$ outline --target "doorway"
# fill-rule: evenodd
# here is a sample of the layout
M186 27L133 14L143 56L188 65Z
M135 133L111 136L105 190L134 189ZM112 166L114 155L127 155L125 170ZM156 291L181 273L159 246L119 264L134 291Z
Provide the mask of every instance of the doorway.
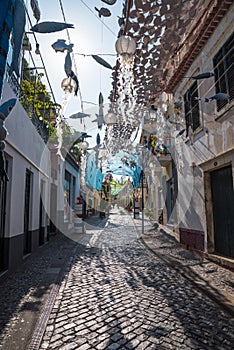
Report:
M26 168L25 181L25 195L24 214L24 255L29 254L31 251L31 233L29 229L30 216L31 200L31 187L32 173L27 169Z
M50 233L55 234L57 231L56 225L57 223L57 187L55 184L51 184L50 202Z
M215 170L210 173L211 192L212 200L213 219L214 235L214 252L218 254L222 255L226 257L234 258L234 195L233 186L232 169L231 165Z
M7 187L7 182L5 181L1 181L0 179L0 271L5 271L8 267L8 260L6 255L5 238L5 229L6 211L6 207Z

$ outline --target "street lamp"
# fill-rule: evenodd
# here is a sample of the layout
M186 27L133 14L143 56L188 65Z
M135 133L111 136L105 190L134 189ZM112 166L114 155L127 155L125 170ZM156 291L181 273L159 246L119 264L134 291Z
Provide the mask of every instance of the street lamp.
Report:
M111 112L107 113L104 117L104 120L105 124L110 125L116 124L117 122L117 117L115 113Z
M127 36L120 36L117 40L115 44L115 47L118 54L124 57L132 57L134 54L136 50L136 44L135 40L131 37Z
M88 149L89 145L89 143L88 142L84 140L84 141L81 142L80 147L83 151L86 151Z
M61 83L61 87L65 93L73 93L73 91L75 91L77 86L75 80L70 77L66 78L64 78Z

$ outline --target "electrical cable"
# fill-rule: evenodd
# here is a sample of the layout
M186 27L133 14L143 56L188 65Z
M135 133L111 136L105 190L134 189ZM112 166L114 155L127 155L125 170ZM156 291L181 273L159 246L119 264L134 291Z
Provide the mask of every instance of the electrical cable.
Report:
M116 34L102 21L90 7L82 0L80 0L83 5L87 8L88 8L88 9L98 20L102 22L105 27L116 37Z

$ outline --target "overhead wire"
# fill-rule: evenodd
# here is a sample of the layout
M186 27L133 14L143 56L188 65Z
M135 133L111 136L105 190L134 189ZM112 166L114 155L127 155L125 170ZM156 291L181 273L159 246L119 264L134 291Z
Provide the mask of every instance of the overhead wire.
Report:
M103 24L116 38L116 33L113 32L96 14L83 0L80 0L83 5L96 17L99 21L103 22Z

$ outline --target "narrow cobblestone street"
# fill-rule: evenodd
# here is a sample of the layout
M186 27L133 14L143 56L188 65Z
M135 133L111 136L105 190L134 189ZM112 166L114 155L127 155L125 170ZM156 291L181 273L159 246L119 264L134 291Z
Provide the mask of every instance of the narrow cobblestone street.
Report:
M53 285L44 306L28 346L22 345L19 337L16 348L21 350L28 349L57 349L61 350L76 349L84 350L93 349L99 350L130 349L170 349L229 350L233 348L234 340L233 326L234 322L233 316L213 301L187 278L177 270L170 268L166 260L168 256L168 247L173 247L170 241L165 252L164 260L160 255L155 254L144 245L134 222L140 225L139 220L133 220L130 215L120 209L113 209L107 219L99 219L95 224L95 218L88 221L86 234L70 234L78 244L72 243L58 282ZM184 261L190 260L190 265L204 272L200 259L185 251ZM14 349L10 329L9 334L3 338L1 349ZM229 279L234 275L229 271L220 268ZM228 292L232 295L233 289L231 285L226 286ZM146 234L151 235L153 231L148 228ZM209 264L210 273L215 265ZM191 280L195 271L191 269Z

